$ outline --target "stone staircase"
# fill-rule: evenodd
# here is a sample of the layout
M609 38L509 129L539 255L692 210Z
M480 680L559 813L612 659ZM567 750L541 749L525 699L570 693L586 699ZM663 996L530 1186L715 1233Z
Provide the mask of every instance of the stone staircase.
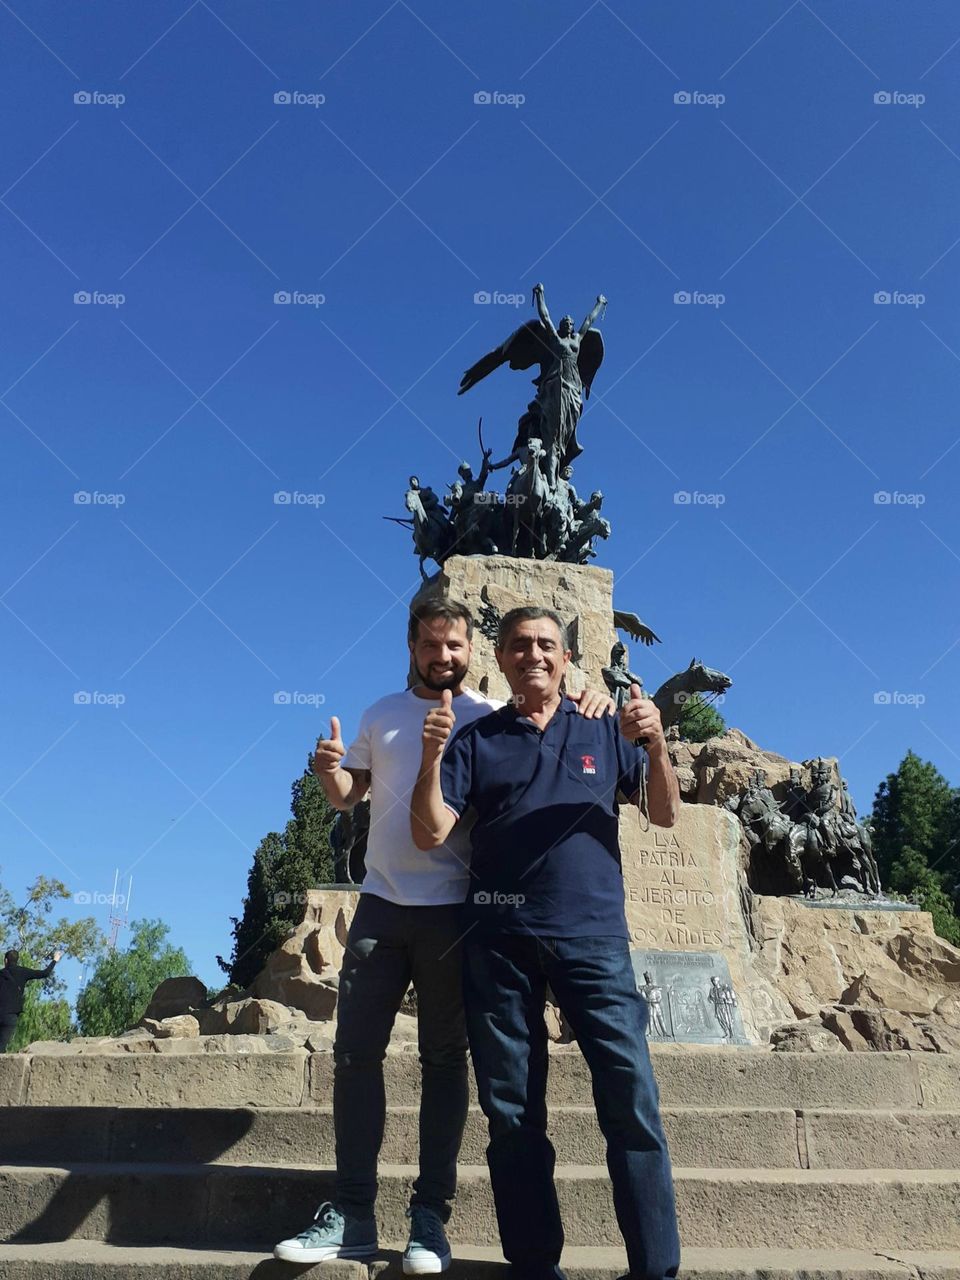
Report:
M372 1264L338 1263L306 1268L275 1262L272 1244L306 1225L319 1201L333 1196L332 1060L329 1054L295 1051L240 1054L170 1053L7 1055L0 1062L0 1280L70 1280L148 1276L158 1280L279 1280L308 1272L334 1280L399 1277L409 1185L415 1174L419 1066L414 1052L390 1052L385 1065L389 1109L377 1207L384 1258ZM744 1050L654 1048L654 1059L674 1165L684 1251L683 1275L715 1280L960 1280L960 1057L901 1053L794 1054ZM571 1280L614 1280L626 1272L585 1065L574 1046L551 1052L550 1093L552 1134L558 1153L557 1181L568 1242L562 1263ZM449 1276L483 1280L504 1276L484 1158L485 1123L474 1101L462 1150L458 1201L449 1229L456 1259Z

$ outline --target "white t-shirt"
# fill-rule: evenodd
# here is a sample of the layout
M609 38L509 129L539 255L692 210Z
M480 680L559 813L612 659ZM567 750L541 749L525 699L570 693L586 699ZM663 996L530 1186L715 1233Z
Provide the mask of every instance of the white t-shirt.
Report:
M468 890L470 853L469 828L458 822L445 844L431 851L418 851L411 836L410 803L421 760L423 723L428 712L440 704L408 690L381 698L362 713L357 736L341 762L344 768L371 771L371 820L365 863L366 871L361 889L401 905L440 905L464 902ZM504 705L465 687L452 701L456 721L454 731Z

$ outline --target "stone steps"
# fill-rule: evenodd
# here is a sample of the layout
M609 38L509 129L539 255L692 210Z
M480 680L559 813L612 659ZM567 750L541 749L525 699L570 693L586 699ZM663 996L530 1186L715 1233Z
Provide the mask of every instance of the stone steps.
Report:
M333 1198L332 1055L269 1049L267 1036L262 1053L196 1053L177 1046L154 1053L0 1056L0 1273L0 1280L80 1280L151 1274L158 1280L289 1277L291 1268L268 1257L275 1241L305 1227L321 1199ZM728 1280L960 1280L960 1056L901 1053L788 1054L751 1050L654 1048L652 1054L673 1156L686 1276ZM588 1073L576 1046L550 1051L551 1130L559 1152L557 1182L568 1241L564 1262L572 1280L613 1280L626 1270ZM418 1136L420 1069L415 1051L389 1052L384 1066L389 1109L377 1211L383 1240L402 1241ZM487 1134L471 1079L472 1108L462 1154L459 1195L449 1231L459 1258L451 1280L504 1277L484 1155ZM325 1265L309 1271L330 1280L399 1276L397 1256L385 1263Z
M289 1107L330 1102L333 1064L330 1053L308 1053L304 1050L242 1054L181 1052L174 1040L169 1053L0 1055L0 1105L135 1107ZM652 1056L663 1105L737 1108L960 1109L960 1056L901 1052L813 1054L740 1049L687 1049L653 1046ZM589 1074L577 1047L550 1052L549 1105L589 1105L592 1098ZM415 1052L390 1052L384 1064L388 1101L397 1107L419 1103L419 1063Z
M58 1244L14 1246L0 1244L0 1280L87 1280L92 1275L113 1280L128 1280L145 1276L152 1280L288 1280L292 1276L310 1275L325 1280L395 1280L401 1276L400 1246L383 1250L383 1256L369 1265L339 1261L307 1269L272 1260L265 1245L263 1252L119 1246L86 1240ZM683 1280L866 1280L960 1280L960 1253L894 1251L892 1255L857 1250L684 1249ZM626 1268L625 1254L618 1248L566 1247L562 1260L569 1280L619 1280ZM497 1248L460 1247L447 1274L450 1280L507 1280L509 1272Z
M21 1165L0 1167L2 1226L6 1243L38 1243L75 1238L128 1243L255 1247L300 1229L309 1221L318 1201L333 1197L333 1174L329 1169L186 1164L90 1163L42 1167ZM675 1177L682 1239L687 1247L708 1248L734 1239L741 1248L818 1248L830 1242L865 1251L960 1250L960 1170L898 1170L710 1169L680 1168ZM590 1165L563 1165L555 1174L569 1244L618 1247L620 1243L606 1168ZM448 1228L452 1242L486 1246L498 1238L486 1166L460 1167L457 1208ZM377 1215L384 1239L403 1239L406 1228L405 1212L415 1166L381 1164Z
M300 1164L333 1165L335 1148L332 1107L328 1104L301 1108L105 1108L17 1107L3 1112L0 1158L9 1163L132 1161L168 1163L186 1162L272 1165ZM960 1169L960 1112L761 1108L663 1107L663 1116L674 1166L711 1168ZM606 1147L592 1107L563 1106L551 1111L550 1130L560 1164L604 1164ZM387 1163L405 1163L418 1148L418 1107L389 1107L381 1158ZM487 1124L478 1107L471 1107L460 1157L462 1164L483 1165L487 1141Z

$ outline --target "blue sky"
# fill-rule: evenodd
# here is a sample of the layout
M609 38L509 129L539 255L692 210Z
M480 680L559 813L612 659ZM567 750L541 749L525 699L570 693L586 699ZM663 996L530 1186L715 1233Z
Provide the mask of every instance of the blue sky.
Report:
M409 472L441 489L475 448L479 414L489 443L506 451L529 384L503 371L458 401L461 371L531 315L530 286L543 279L552 313L583 315L604 291L606 359L581 429L580 493L601 486L614 532L597 559L616 573L615 601L651 623L664 644L631 657L651 688L696 656L734 677L723 713L763 746L794 758L838 753L860 811L909 747L958 782L958 442L960 242L960 15L954 5L767 3L457 5L431 0L278 4L159 0L151 4L3 4L2 334L3 526L0 867L17 895L39 873L61 876L73 893L109 894L115 867L134 876L132 914L164 918L203 979L216 983L256 841L286 821L290 784L332 711L352 730L364 705L405 679L404 607L419 579L407 532L380 517L400 513ZM481 293L524 294L524 305L473 301ZM313 502L275 504L276 491L323 495ZM276 292L314 296L276 305ZM278 690L308 696L278 706Z

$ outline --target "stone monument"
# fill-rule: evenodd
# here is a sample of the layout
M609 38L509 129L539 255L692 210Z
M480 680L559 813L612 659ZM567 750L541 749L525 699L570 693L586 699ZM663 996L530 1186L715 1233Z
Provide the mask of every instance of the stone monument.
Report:
M794 762L759 747L737 728L701 744L682 741L677 726L686 698L721 696L731 687L730 678L694 658L654 692L684 803L675 826L658 828L632 806L621 813L620 834L626 913L638 986L650 1010L651 1041L802 1048L960 1048L960 951L935 936L930 915L884 900L869 840L833 758ZM583 406L603 361L604 343L596 324L607 303L602 293L577 330L569 315L554 325L540 284L533 289L537 315L475 363L462 377L458 394L469 392L497 369L536 370L534 395L519 418L510 450L496 463L480 432L480 467L463 462L443 498L417 475L410 476L404 500L423 579L418 595L447 594L468 604L476 621L470 684L494 698L510 696L493 654L497 623L511 608L532 603L552 608L567 624L572 653L567 690L607 687L621 706L632 684L644 685L618 632L649 646L661 639L638 615L613 608L613 573L594 563L594 540L610 537L599 488L583 501L572 486L573 463L584 453L578 435ZM337 973L362 874L363 820L361 813L336 828L338 885L311 890L304 918L247 991L202 1014L209 1019L269 1017L271 1001L322 1021L335 1015ZM554 1009L547 1018L553 1039L570 1038ZM488 487L492 476L512 466L503 494Z

